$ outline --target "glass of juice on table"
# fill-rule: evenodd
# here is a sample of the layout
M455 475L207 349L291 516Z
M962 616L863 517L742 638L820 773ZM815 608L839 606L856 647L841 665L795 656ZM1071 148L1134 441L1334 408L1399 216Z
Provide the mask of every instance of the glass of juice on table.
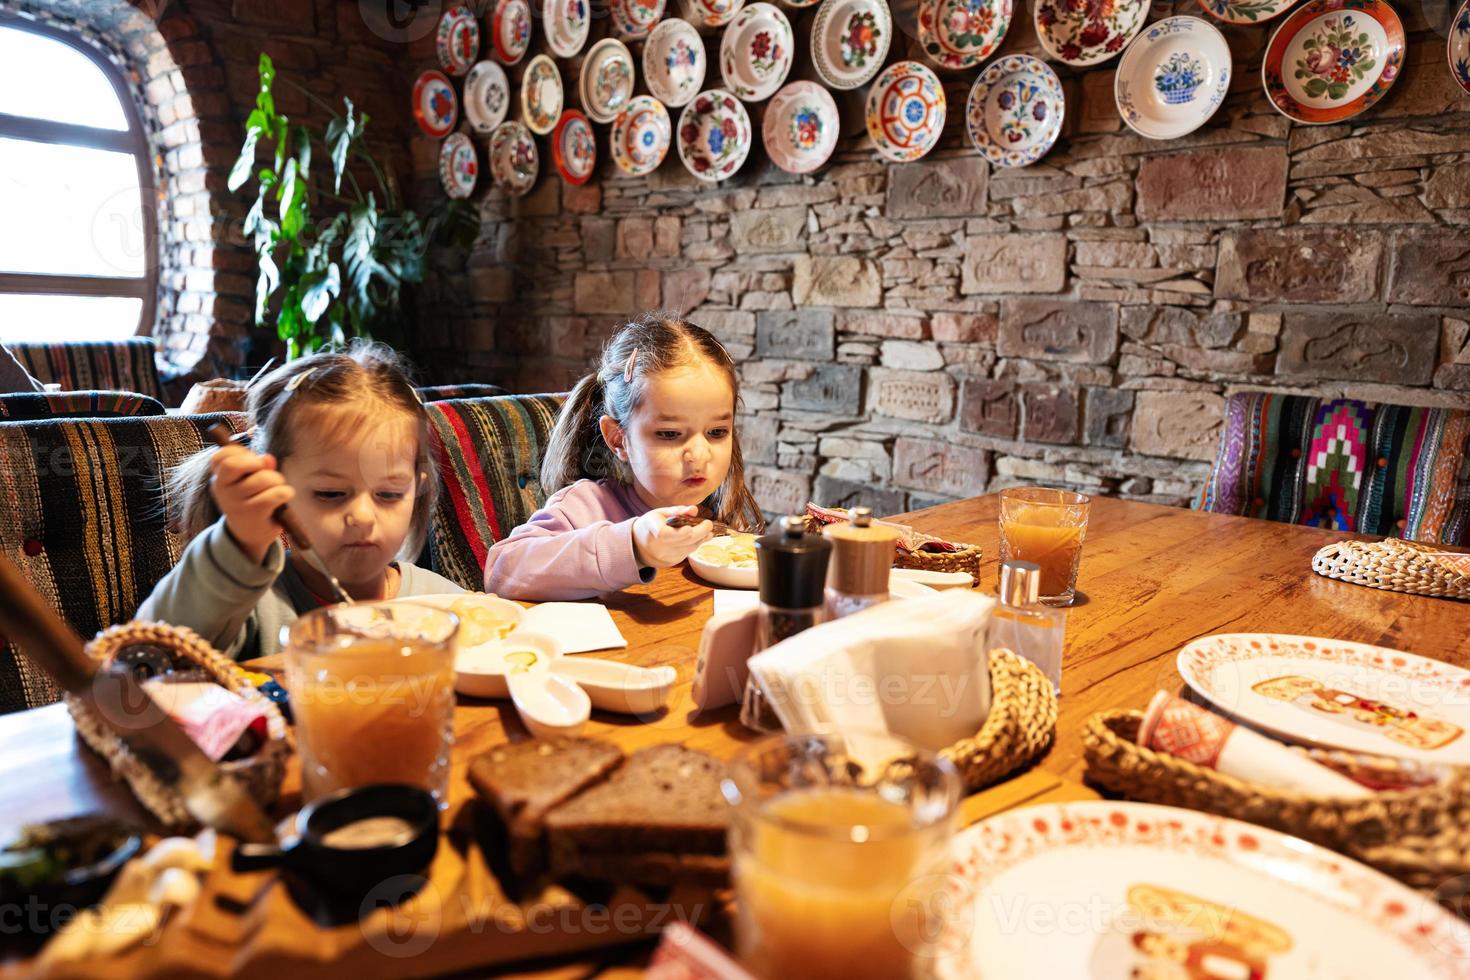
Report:
M1023 487L1003 490L1000 497L999 533L1000 561L1022 561L1036 563L1040 569L1040 601L1050 605L1069 605L1075 597L1077 575L1088 516L1090 497L1080 493L1043 487Z
M410 784L428 789L445 807L450 751L453 740L454 668L459 626L458 618L448 611L402 601L327 606L304 615L289 628L286 646L286 671L302 766L303 797L306 803L339 789L382 783Z
M928 976L936 956L953 954L956 940L969 938L949 926L957 910L945 874L961 783L951 762L890 735L836 734L775 735L750 745L737 756L721 788L734 809L729 838L738 908L736 943L742 961L761 980L801 977L807 980L898 980Z

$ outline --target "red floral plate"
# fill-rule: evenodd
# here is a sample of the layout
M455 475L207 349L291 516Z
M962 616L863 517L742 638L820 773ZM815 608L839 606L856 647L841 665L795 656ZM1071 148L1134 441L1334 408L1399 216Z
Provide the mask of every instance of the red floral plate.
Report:
M436 70L429 70L422 73L415 82L412 98L414 116L422 131L431 138L442 139L452 131L458 119L458 99L453 85L445 74Z
M474 63L480 48L480 28L474 13L465 5L456 5L445 12L439 21L436 38L436 51L441 67L451 75L464 75Z
M1101 63L1117 55L1144 25L1149 6L1147 0L1038 0L1033 7L1033 17L1038 37L1043 47L1052 57L1074 66L1087 66Z
M679 157L685 166L697 179L708 182L717 182L734 174L744 163L752 143L752 130L750 120L742 102L723 89L712 89L699 94L681 113L677 136Z
M762 129L763 143L772 162L785 171L796 174L810 173L825 164L835 149L839 134L840 120L838 108L831 94L819 84L809 81L796 81L785 85L771 100L766 111Z
M567 109L563 113L551 137L552 157L559 174L568 184L579 185L585 184L592 177L596 162L596 142L593 128L587 117L578 109Z
M1008 29L1012 15L1012 0L921 0L919 11L919 41L926 55L941 69L962 70L976 67L998 49Z
M439 161L439 171L442 185L450 199L466 199L474 190L478 174L478 164L476 151L469 137L463 133L456 132L451 134L441 145Z
M524 57L530 45L532 26L532 13L529 0L498 0L491 17L490 30L492 49L497 60L507 65L517 65Z
M1401 72L1405 50L1405 35L1399 16L1385 0L1311 0L1285 18L1269 40L1262 68L1262 79L1268 99L1279 112L1295 121L1311 124L1336 123L1356 116L1379 102Z

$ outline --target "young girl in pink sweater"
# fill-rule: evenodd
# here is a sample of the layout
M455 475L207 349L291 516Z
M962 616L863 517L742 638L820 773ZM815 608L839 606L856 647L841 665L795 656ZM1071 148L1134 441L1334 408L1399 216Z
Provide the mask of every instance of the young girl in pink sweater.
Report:
M510 598L533 601L587 598L651 580L654 570L679 564L712 534L709 517L741 529L759 529L762 515L746 485L734 420L738 397L734 365L724 347L707 331L672 315L651 313L619 330L606 346L598 369L577 383L553 430L540 480L551 495L543 508L488 552L485 570L485 590ZM667 518L678 515L702 516L707 519L692 527L669 528Z

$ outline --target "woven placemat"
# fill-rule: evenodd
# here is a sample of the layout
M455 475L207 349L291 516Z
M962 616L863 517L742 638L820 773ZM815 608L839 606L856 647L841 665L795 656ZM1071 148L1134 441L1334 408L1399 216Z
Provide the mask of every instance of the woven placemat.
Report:
M1398 539L1389 538L1377 542L1343 541L1325 546L1316 553L1312 562L1312 569L1322 576L1376 588L1405 593L1470 600L1470 578L1442 565L1428 555L1436 549Z
M989 652L992 698L990 711L980 731L972 738L962 740L939 752L955 764L970 791L995 782L1039 757L1050 745L1054 736L1057 716L1057 702L1052 683L1041 670L1029 661L1006 649L996 649Z

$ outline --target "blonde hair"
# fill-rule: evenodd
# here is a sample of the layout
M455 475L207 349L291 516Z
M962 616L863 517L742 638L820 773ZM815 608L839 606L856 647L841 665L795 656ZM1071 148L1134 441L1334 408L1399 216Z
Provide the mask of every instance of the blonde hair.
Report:
M377 342L354 340L346 348L324 351L289 362L258 380L249 390L246 410L254 432L249 447L257 453L271 453L281 462L298 449L298 420L309 410L369 405L402 413L414 423L416 437L415 474L428 474L417 488L409 531L397 558L411 561L420 554L427 534L438 487L438 469L428 415L413 386L402 358L392 348ZM209 490L210 460L217 448L211 446L182 462L169 475L168 490L177 529L190 541L222 516ZM331 436L318 430L311 435L318 439Z
M597 370L578 381L563 408L549 440L541 474L542 489L548 495L583 478L597 479L610 476L626 484L631 476L611 454L601 435L600 418L607 414L625 429L643 398L649 377L679 367L701 363L711 364L727 378L739 406L739 390L733 360L711 333L671 313L651 312L619 329L605 347ZM745 484L743 460L736 425L731 425L732 453L726 478L705 503L713 518L736 527L755 531L764 525L762 512Z

